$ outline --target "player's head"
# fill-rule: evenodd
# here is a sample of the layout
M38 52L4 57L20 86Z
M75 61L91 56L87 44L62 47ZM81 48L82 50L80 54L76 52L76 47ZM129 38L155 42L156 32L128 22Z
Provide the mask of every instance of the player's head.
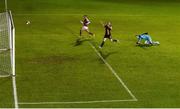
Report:
M142 36L140 35L135 35L136 38L140 38Z
M112 26L111 22L106 22L107 27L108 26Z
M144 33L142 34L148 35L148 32Z
M84 19L88 18L87 15L84 15L83 17Z
M107 25L111 25L111 22L107 22Z

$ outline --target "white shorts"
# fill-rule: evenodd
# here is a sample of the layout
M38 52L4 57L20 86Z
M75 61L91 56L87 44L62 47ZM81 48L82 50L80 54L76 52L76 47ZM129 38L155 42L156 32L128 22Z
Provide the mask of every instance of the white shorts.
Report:
M90 29L86 26L83 26L81 30L86 31L84 30L88 30Z

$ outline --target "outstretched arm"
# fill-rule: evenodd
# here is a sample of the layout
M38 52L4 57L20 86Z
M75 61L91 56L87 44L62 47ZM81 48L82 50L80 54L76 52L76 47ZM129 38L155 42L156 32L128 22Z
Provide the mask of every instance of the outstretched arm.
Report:
M80 21L81 24L83 24L83 21Z
M100 22L100 23L104 28L105 24L101 21Z
M112 25L107 26L112 30Z
M88 19L87 25L89 25L91 23Z
M136 44L140 44L141 40L141 38L139 36L138 39L136 43Z

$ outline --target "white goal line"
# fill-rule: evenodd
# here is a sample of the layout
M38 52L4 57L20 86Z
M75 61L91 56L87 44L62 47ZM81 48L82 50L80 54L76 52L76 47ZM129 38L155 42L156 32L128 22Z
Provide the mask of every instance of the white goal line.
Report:
M32 104L36 105L40 104L39 105L45 104L43 105L50 104L84 104L99 103L104 103L119 102L126 102L130 101L128 102L133 101L138 101L133 99L132 99L129 99L125 100L102 100L88 101L81 101L67 102L20 102L17 104L24 105L34 105Z

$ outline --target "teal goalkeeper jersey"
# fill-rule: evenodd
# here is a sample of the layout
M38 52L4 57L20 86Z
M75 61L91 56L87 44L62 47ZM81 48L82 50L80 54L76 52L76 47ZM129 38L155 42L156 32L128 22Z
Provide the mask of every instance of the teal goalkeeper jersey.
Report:
M139 41L142 40L150 41L151 39L152 38L148 35L147 35L141 34L143 35L139 35L138 39Z

